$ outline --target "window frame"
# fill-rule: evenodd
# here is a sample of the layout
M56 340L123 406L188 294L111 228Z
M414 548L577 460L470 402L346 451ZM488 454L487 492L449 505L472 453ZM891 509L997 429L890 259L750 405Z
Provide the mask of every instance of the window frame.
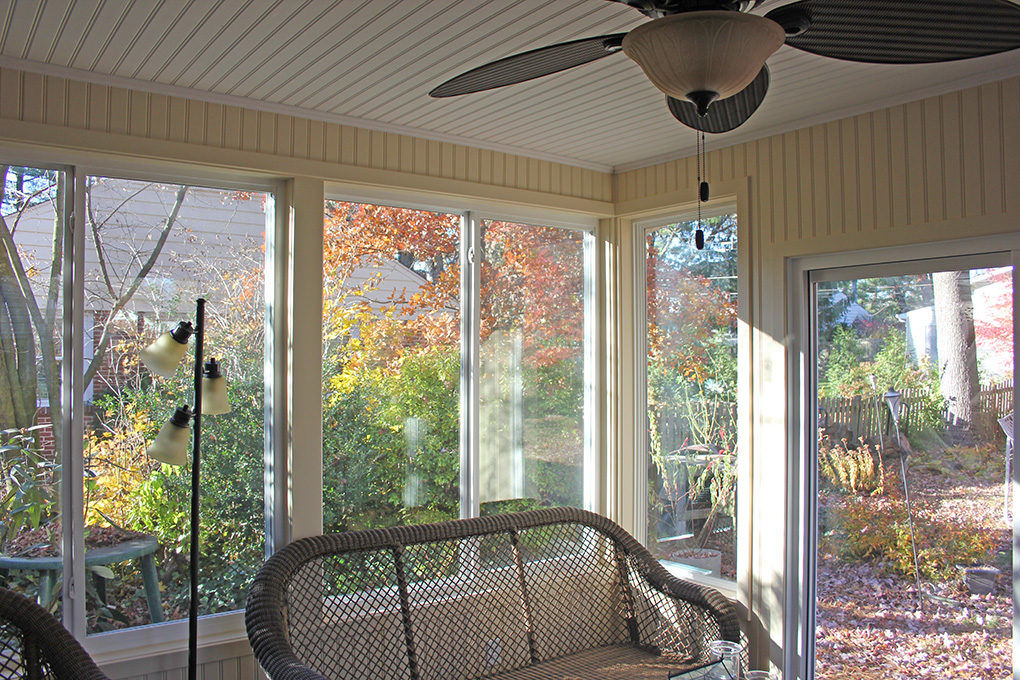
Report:
M732 196L702 207L701 216L706 218L729 214L737 216L737 425L737 514L735 518L736 580L732 581L677 567L667 567L675 576L716 589L730 599L746 605L749 601L748 588L750 581L751 526L750 489L752 485L750 410L748 396L751 382L749 318L748 314L750 246L746 219L740 218L740 198ZM664 226L697 220L698 210L685 206L672 211L632 220L634 326L633 331L634 438L632 444L636 453L634 464L633 509L634 524L632 533L642 545L647 545L648 502L647 495L648 476L647 351L647 259L646 240L649 233Z
M267 195L265 241L265 340L264 491L266 514L266 558L287 541L281 530L287 523L286 475L286 433L289 416L279 364L286 365L286 336L278 330L287 309L286 251L280 245L288 243L284 183L276 178L254 174L200 168L194 165L152 160L117 159L98 154L58 150L32 149L0 143L0 156L6 164L64 171L67 188L63 209L64 241L61 292L63 306L61 351L67 360L61 362L62 397L65 404L61 425L66 443L60 462L69 473L60 483L61 510L76 519L62 531L63 576L62 580L63 623L100 665L105 665L186 650L189 629L186 619L92 634L86 634L85 589L74 587L85 580L83 527L84 407L86 386L81 385L84 371L84 299L85 233L77 216L85 214L85 180L88 176L197 186L228 191L255 191ZM200 628L203 645L246 641L243 610L200 616Z
M584 480L584 508L596 512L603 512L600 490L605 481L600 452L600 430L597 426L600 388L598 318L599 279L596 269L598 219L589 215L558 210L418 192L327 183L325 201L338 201L461 215L460 256L461 269L460 292L461 321L460 336L460 518L479 516L479 379L477 367L480 354L480 270L482 246L482 223L488 221L507 221L525 225L581 231L584 235L584 361Z

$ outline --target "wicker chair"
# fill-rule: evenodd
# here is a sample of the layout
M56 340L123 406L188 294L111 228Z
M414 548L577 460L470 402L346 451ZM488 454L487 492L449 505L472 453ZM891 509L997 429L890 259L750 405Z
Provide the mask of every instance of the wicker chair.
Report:
M708 644L712 639L741 640L737 617L731 603L717 591L673 578L637 541L610 520L579 509L557 508L416 526L359 531L300 539L278 551L260 570L249 592L246 613L247 634L258 661L273 680L455 680L479 678L506 680L642 680L665 680L672 673L709 663Z
M0 680L110 680L99 669L79 643L53 616L34 602L12 591L0 587Z

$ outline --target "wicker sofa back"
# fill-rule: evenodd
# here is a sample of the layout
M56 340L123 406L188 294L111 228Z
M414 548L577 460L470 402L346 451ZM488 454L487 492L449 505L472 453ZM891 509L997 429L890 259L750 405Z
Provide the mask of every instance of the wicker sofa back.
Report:
M576 658L583 665L586 653L600 649L599 659L612 658L615 650L638 650L662 665L689 666L707 662L707 642L714 639L739 640L737 620L730 602L715 591L673 578L629 535L609 520L583 510L560 508L425 525L353 532L300 539L282 549L262 567L249 593L246 612L247 633L257 659L273 680L375 680L391 678L450 680L490 677L518 677L514 672L541 668L550 661Z

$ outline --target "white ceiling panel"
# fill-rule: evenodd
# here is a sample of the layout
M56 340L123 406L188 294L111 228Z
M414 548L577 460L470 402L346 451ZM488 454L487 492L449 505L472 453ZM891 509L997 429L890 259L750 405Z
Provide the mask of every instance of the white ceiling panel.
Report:
M694 152L695 134L670 116L662 96L624 55L615 55L556 75L497 90L448 99L429 99L427 92L447 78L496 58L563 41L628 30L647 20L630 6L601 0L369 0L0 0L0 64L96 81L112 76L137 89L168 92L347 123L554 159L602 169L628 168ZM712 149L921 97L1020 74L1020 52L936 65L886 66L839 62L784 47L769 60L772 86L761 109L737 131L708 137ZM755 11L763 12L790 0L771 0Z

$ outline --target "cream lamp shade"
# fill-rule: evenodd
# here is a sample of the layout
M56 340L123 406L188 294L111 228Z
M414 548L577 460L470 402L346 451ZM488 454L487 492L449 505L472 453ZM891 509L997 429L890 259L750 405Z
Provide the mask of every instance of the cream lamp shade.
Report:
M641 67L650 81L661 91L673 98L690 100L697 105L700 114L704 115L710 102L735 95L751 84L762 68L765 62L785 41L785 31L777 22L762 16L732 11L693 11L662 17L638 26L628 33L622 43L623 52Z
M180 466L187 463L187 451L190 440L191 430L189 426L193 413L186 407L179 407L172 418L163 425L152 444L147 449L146 454L163 463Z
M171 378L186 353L188 340L195 331L190 322L182 322L173 330L161 335L151 344L140 352L139 358L149 371L163 378Z
M202 381L202 415L218 415L230 412L231 408L228 398L226 382L219 369L219 363L213 358L205 363Z

